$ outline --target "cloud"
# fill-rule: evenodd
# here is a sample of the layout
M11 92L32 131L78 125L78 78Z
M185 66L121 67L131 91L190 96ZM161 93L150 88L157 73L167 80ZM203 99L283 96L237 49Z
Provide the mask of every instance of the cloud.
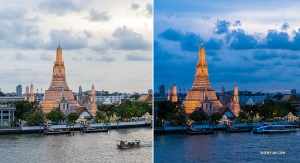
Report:
M26 18L25 17L25 15L29 12L24 8L4 8L0 10L0 19L7 20L11 20L18 19L18 20Z
M51 13L57 15L65 15L68 11L73 12L79 12L81 9L79 4L77 4L70 0L66 0L52 1L44 0L38 5L40 10L44 12Z
M258 42L254 36L253 35L249 35L245 33L245 31L241 29L236 29L238 30L234 30L227 34L226 37L227 41L229 42L231 41L230 47L228 48L232 49L237 50L254 49L258 43Z
M94 45L90 47L93 51L101 53L106 52L109 48L105 43L101 43L101 44Z
M182 30L171 29L173 28L169 28L167 29L161 33L159 34L158 35L158 36L167 40L176 41L181 41L183 39L184 35L181 31Z
M162 45L158 42L159 41L154 40L154 50L153 55L154 53L154 59L155 61L162 60L170 60L176 57L177 55L174 54L167 51L168 50L163 49Z
M145 9L147 13L148 16L152 16L152 4L147 4L146 7L146 9Z
M115 39L111 40L107 39L104 39L104 42L110 46L112 48L116 50L151 50L151 44L147 41L144 39L142 35L135 32L131 29L128 29L124 24L123 27L118 27L114 32L112 35Z
M140 4L138 3L136 3L132 2L131 7L132 10L137 10L139 8Z
M129 61L152 61L152 56L147 56L142 54L136 53L129 53L131 54L126 54L125 57L126 60Z
M82 58L76 57L72 57L72 60L75 61L82 61Z
M269 60L277 58L281 58L283 60L289 59L291 60L295 60L300 58L300 56L299 55L288 53L290 54L283 52L284 53L280 53L274 50L269 51L265 50L255 50L252 55L253 59L263 61Z
M285 30L285 31L290 28L290 25L288 23L284 23L281 28L281 30Z
M93 57L91 56L86 56L85 59L87 61L92 61L93 59Z
M0 48L15 47L27 49L33 49L37 47L41 42L42 44L42 40L40 36L40 29L38 25L27 17L28 12L26 9L22 8L12 9L14 8L5 8L0 10L0 18L1 22L0 35L0 41L4 43L4 44L5 45Z
M208 20L212 19L208 16L202 16L202 18L201 16L202 20Z
M107 56L101 56L100 60L99 58L94 59L97 61L104 62L112 62L116 60L115 57L106 55Z
M235 26L241 26L241 22L239 20L235 21L236 22L232 25Z
M42 44L42 48L49 49L55 49L57 46L59 40L62 48L66 50L73 49L78 49L85 48L87 45L87 39L76 34L74 35L71 30L62 29L62 30L57 29L53 29L49 32L50 40L50 41L43 45Z
M93 35L91 30L83 30L84 33L87 38L91 38Z
M51 55L50 55L46 53L41 53L40 56L41 59L44 60L52 60L52 59Z
M221 34L228 33L229 31L230 22L225 20L216 20L218 21L214 24L216 25L215 29L216 30L212 33L220 35Z
M223 41L215 38L210 38L208 42L205 43L205 48L208 49L213 50L217 50L221 49L222 44L223 46Z
M112 17L110 16L109 16L107 12L101 12L97 11L93 8L92 8L89 13L89 20L92 21L107 21Z
M27 56L26 58L23 54L19 53L16 53L15 60L24 60L29 58Z
M203 40L199 34L196 34L192 32L186 32L185 36L182 41L180 45L183 50L190 51L194 51L194 52L199 50L200 44L200 43L204 41Z

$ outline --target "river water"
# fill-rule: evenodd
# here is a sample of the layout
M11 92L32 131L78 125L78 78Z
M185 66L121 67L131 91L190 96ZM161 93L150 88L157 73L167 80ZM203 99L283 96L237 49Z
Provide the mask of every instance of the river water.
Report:
M83 135L78 132L75 132L74 136L66 135L50 135L40 136L36 133L34 134L24 134L0 135L0 162L10 163L19 162L29 163L40 162L48 163L57 162L74 162L78 163L85 162L110 162L114 163L125 162L139 162L152 163L152 137L152 129L148 128L133 128L131 129L127 129L111 130L107 133L88 133ZM129 141L139 139L142 141L143 146L139 148L129 149L117 149L116 145L120 139Z
M219 132L212 135L193 135L191 136L179 133L171 134L155 134L154 139L154 162L158 163L173 162L171 163L184 162L214 162L218 163L235 162L243 163L246 162L251 162L255 163L260 162L289 162L294 163L300 162L300 130L295 133L267 134L239 133L225 133ZM269 151L273 154L268 154Z

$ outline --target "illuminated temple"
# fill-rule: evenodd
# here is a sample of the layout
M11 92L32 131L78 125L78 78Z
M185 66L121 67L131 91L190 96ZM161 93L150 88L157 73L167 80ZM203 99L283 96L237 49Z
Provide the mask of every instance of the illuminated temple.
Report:
M64 62L62 59L62 49L59 41L58 46L56 52L56 59L54 62L52 78L52 80L48 90L45 90L45 93L42 100L40 104L44 113L48 113L52 111L53 110L58 109L63 112L66 116L67 115L72 112L76 112L77 110L80 106L73 96L72 90L69 89L66 79L65 69ZM94 116L97 108L94 103L95 103L95 93L94 93L90 99L91 99L93 105L89 105L91 106L85 108ZM96 92L94 86L92 86L92 92Z
M202 43L201 43L201 47L199 53L199 58L197 62L196 71L194 82L191 90L188 91L186 98L183 102L184 110L185 108L186 113L190 114L191 113L198 107L198 108L202 108L205 113L209 115L213 113L218 112L222 107L223 106L218 98L217 98L215 90L212 90L212 87L209 81L208 74L208 68L207 63L205 57L205 50Z

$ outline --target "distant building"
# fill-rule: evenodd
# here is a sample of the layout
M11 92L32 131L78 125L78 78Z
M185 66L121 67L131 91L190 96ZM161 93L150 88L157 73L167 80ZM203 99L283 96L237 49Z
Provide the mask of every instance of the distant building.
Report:
M152 94L153 90L152 89L148 89L148 94Z
M22 97L22 86L20 84L16 86L16 92L17 96Z
M163 85L159 86L159 93L160 97L165 97L165 86L162 84Z
M14 113L16 109L15 107L7 104L3 105L4 104L0 105L0 126L11 126L13 125L14 117Z
M291 94L295 94L296 96L296 89L292 89L291 92Z

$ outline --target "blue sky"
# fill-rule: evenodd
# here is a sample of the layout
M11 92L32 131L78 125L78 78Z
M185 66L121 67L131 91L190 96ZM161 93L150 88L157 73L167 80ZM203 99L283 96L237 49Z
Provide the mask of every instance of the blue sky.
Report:
M134 92L145 93L148 89L152 88L152 39L153 33L152 0L141 0L137 1L125 0L108 1L88 0L77 1L75 0L61 0L57 1L43 0L39 1L31 0L26 1L10 0L1 3L0 10L0 79L0 88L4 93L16 91L16 85L22 84L24 93L26 85L33 83L35 89L44 90L48 89L52 76L53 63L55 59L57 45L60 40L63 51L63 58L65 65L67 82L71 90L78 92L80 84L84 90L90 90L93 83L97 91L104 90L112 92L118 91L130 93Z
M154 0L154 90L158 92L158 88L162 83L167 87L176 80L177 88L186 91L190 89L194 80L195 68L198 57L198 51L201 43L203 41L207 56L206 59L208 63L209 79L214 90L220 91L223 83L226 91L232 90L236 82L240 90L250 90L254 92L278 92L289 93L291 89L296 89L300 92L300 52L300 24L298 10L300 7L300 2L294 1L253 1L249 2L243 1L181 1L177 0L173 1L164 1Z

